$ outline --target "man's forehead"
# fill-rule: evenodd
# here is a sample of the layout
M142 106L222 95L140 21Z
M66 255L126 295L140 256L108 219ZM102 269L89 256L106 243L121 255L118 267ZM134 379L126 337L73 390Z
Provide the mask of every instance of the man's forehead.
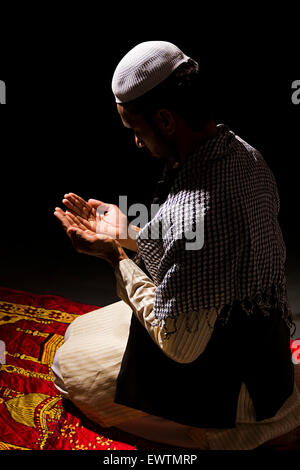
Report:
M124 106L118 104L117 106L120 116L125 127L130 128L134 127L140 122L141 118L142 117L136 114L129 113Z
M117 109L123 123L125 127L129 128L131 127L128 121L128 114L123 106L117 104Z

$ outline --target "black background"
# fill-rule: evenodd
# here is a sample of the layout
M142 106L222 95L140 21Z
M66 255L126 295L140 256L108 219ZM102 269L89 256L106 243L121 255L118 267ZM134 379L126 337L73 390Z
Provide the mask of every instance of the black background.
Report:
M300 105L294 105L291 100L293 81L299 78L299 68L296 59L296 47L291 44L278 46L268 39L241 44L239 37L229 44L221 39L213 42L198 35L149 34L133 39L125 39L122 34L100 35L94 29L82 35L79 28L76 34L66 35L63 40L55 41L55 27L50 38L41 42L38 33L15 42L1 60L0 79L7 83L7 106L1 106L1 148L1 210L0 285L38 293L52 293L99 305L107 301L115 300L112 271L104 262L75 253L53 213L66 192L74 192L87 199L91 197L118 204L119 195L128 195L128 205L137 202L149 204L161 166L155 159L136 149L131 131L122 127L111 91L111 79L116 66L123 55L139 42L156 39L173 42L187 54L197 60L209 71L217 107L216 120L227 124L234 132L261 151L276 177L281 201L280 221L287 247L291 286L299 286L299 223L299 189L298 162L300 155L299 132ZM95 296L95 286L90 280L91 272L100 287ZM297 309L299 297L292 293L293 301Z

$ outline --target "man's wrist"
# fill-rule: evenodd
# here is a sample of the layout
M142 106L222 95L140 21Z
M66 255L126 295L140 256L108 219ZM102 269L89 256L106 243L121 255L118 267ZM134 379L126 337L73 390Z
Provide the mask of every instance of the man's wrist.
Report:
M136 252L138 251L137 243L136 239L140 230L142 230L138 227L130 224L128 226L128 237L125 239L120 239L121 246L131 251Z
M125 259L129 259L129 258L118 241L116 240L114 240L113 248L114 247L113 253L109 261L113 268L115 268L118 266L119 262Z

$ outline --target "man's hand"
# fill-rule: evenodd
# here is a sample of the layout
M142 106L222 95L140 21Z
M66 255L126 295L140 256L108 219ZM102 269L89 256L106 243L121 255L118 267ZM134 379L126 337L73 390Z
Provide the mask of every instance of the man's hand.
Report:
M123 259L128 258L118 241L111 238L103 234L98 234L88 228L88 225L93 228L92 221L88 222L87 220L75 215L68 211L64 212L59 208L56 208L54 214L61 222L76 251L98 257L107 260L114 268Z
M86 254L98 257L103 259L107 261L115 268L121 260L128 258L128 257L119 243L119 242L103 235L98 235L88 230L82 230L76 227L71 226L67 231L67 234L70 235L71 240L74 247L77 252Z
M76 218L77 222L83 227L96 233L101 235L103 234L114 239L117 239L123 247L136 252L137 250L136 237L140 229L137 227L130 225L126 216L118 207L117 205L106 203L95 199L91 199L87 202L79 196L73 193L70 193L65 195L63 202L67 209L66 214L73 214Z

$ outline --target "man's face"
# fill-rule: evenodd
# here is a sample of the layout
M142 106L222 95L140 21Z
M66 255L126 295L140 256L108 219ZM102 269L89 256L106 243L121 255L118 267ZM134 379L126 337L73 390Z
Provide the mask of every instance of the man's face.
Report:
M154 129L150 126L142 115L138 114L129 113L122 105L117 104L117 108L120 116L123 123L126 128L132 129L134 136L135 142L138 148L146 148L150 153L154 157L161 159L168 159L171 152L170 144Z

